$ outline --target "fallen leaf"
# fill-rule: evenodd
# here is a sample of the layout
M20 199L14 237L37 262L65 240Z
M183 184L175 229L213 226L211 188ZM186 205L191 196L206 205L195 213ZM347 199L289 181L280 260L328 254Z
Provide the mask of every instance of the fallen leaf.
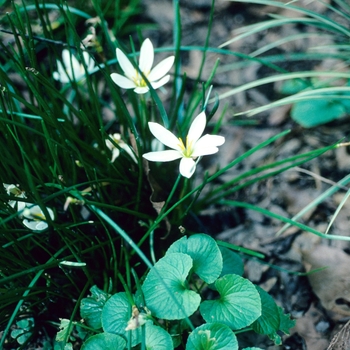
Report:
M350 321L348 321L342 328L332 339L327 350L349 350L350 348Z
M320 300L323 306L329 313L333 319L339 319L345 316L350 316L350 256L345 253L342 249L320 245L311 250L302 252L303 263L308 271L324 267L327 267L320 271L308 275L309 282L314 292Z

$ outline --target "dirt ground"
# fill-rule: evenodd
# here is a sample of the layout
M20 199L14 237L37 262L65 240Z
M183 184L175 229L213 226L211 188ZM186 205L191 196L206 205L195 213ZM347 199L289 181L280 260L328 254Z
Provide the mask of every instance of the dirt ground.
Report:
M292 227L281 233L282 223L251 210L226 208L212 208L201 215L203 225L202 230L220 239L258 251L266 255L266 265L251 259L246 261L246 277L270 292L281 306L296 319L296 325L281 347L275 346L265 337L260 338L250 334L240 339L240 346L257 346L263 349L306 349L311 350L334 349L350 349L349 334L347 322L350 315L350 247L348 242L339 240L328 240ZM227 102L228 108L223 130L227 142L220 152L220 166L224 165L263 141L287 129L292 131L276 143L265 148L225 174L221 180L224 182L239 174L262 165L323 147L343 139L347 141L350 128L349 119L345 118L313 129L303 129L290 118L290 106L281 107L253 117L250 123L238 123L234 113L271 102L279 97L277 85L269 85L262 88L240 93L221 101L221 109ZM296 214L333 185L348 174L350 158L347 148L343 147L330 151L307 163L244 189L229 198L253 204L289 218ZM237 28L266 19L266 13L281 14L281 10L218 0L216 4L210 46L217 47L234 36ZM203 78L207 78L216 59L220 58L221 64L214 80L214 92L220 94L232 88L273 73L261 65L253 65L232 71L224 69L226 64L238 62L236 57L221 57L216 54L209 54ZM180 1L182 25L182 45L203 45L207 32L211 0L194 0L190 2ZM172 42L173 1L155 0L144 0L145 19L156 24L161 30L150 30L149 35L156 46L170 46ZM300 221L324 233L333 215L348 189L344 187L302 216ZM294 25L263 32L234 43L228 47L232 50L247 54L288 34L309 29ZM349 236L349 205L347 201L334 222L329 234ZM183 52L183 69L190 78L195 78L202 56L200 52ZM282 68L292 71L311 69L328 69L335 64L329 61L310 61L285 64ZM278 53L301 52L316 44L311 39L286 44L274 50ZM297 4L325 14L327 9L320 1L304 1ZM325 266L329 267L307 277L300 274L292 274L285 271L302 272ZM342 329L336 338L332 337Z

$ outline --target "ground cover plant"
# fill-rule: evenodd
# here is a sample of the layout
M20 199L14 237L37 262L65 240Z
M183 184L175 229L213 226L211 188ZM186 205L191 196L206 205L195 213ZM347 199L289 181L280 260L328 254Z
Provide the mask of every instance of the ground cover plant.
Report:
M292 226L327 240L350 240L349 237L328 233L334 217L325 232L298 221L301 216L347 184L347 176L292 218L268 210L239 195L242 191L347 145L343 140L278 159L242 171L240 167L248 158L257 157L269 147L281 147L289 133L287 129L266 138L241 154L222 163L221 158L232 146L225 128L232 122L230 105L225 103L231 96L264 84L285 80L281 91L292 96L248 110L250 116L287 103L293 104L292 117L303 126L312 127L346 115L348 106L348 73L304 71L295 73L280 69L278 62L282 57L258 57L266 48L257 53L244 54L226 48L228 41L220 48L209 45L215 9L214 0L209 7L205 40L192 45L183 45L181 6L177 0L172 2L172 45L167 47L144 34L153 30L142 15L142 1L117 2L99 1L66 3L32 2L2 4L7 12L1 19L0 119L1 165L0 207L1 243L1 348L86 349L258 349L257 344L243 345L244 334L262 334L271 344L280 345L295 323L288 311L279 306L270 294L244 275L244 266L247 261L267 262L264 254L214 237L204 232L200 215L207 210L221 208L254 211L281 224L281 232ZM218 94L215 82L216 74L258 63L274 72L269 76ZM307 13L303 23L346 36L350 33L345 28L312 12L274 1L238 1L285 7ZM183 68L184 54L198 52L202 55L195 76L188 77ZM295 19L277 19L242 29L243 37ZM309 111L327 110L317 121L313 113L306 122L301 103L310 103ZM241 64L220 64L218 59L209 61L210 54L239 59ZM347 6L338 0L339 9L329 8L348 20ZM328 55L346 61L338 51ZM334 213L339 213L348 195ZM334 100L339 108L333 114Z

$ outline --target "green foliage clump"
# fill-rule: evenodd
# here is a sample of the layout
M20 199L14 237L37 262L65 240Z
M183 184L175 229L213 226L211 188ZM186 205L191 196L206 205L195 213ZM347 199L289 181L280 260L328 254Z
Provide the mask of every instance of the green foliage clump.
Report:
M224 260L216 241L206 234L196 234L189 237L184 237L171 244L164 257L157 261L147 274L144 281L135 296L122 292L112 295L104 305L101 312L97 313L93 309L90 316L84 305L87 299L82 299L81 308L88 320L92 317L101 319L103 335L116 335L123 339L131 339L131 346L136 346L143 341L147 349L173 349L180 344L181 334L179 330L190 332L185 349L232 349L238 349L238 342L234 331L251 329L260 334L265 334L278 345L282 343L280 333L288 334L289 328L293 327L295 322L282 312L269 294L259 287L254 285L247 279L235 274L226 274L220 277L224 265L228 269L235 267L229 264L230 259ZM209 283L213 283L219 296L216 300L203 300L210 287ZM190 319L198 312L206 322L195 328ZM94 335L85 344L98 346L102 338ZM237 255L224 247L227 255ZM141 335L144 325L145 338ZM172 327L168 328L168 322L172 322Z

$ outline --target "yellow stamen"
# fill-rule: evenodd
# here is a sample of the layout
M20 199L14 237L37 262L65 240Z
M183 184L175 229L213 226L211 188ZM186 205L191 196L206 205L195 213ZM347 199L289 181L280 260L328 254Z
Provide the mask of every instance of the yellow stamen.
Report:
M147 87L147 84L138 70L135 70L135 74L134 79L133 78L135 84L140 87ZM147 78L150 72L143 72L143 73Z
M46 218L44 214L42 213L37 213L33 214L33 219L36 221L46 221Z
M180 144L179 142L179 146L183 152L184 150L185 152L186 148L181 138L179 138Z
M192 148L193 140L189 140L187 135L186 140L186 148L188 153L192 153Z

